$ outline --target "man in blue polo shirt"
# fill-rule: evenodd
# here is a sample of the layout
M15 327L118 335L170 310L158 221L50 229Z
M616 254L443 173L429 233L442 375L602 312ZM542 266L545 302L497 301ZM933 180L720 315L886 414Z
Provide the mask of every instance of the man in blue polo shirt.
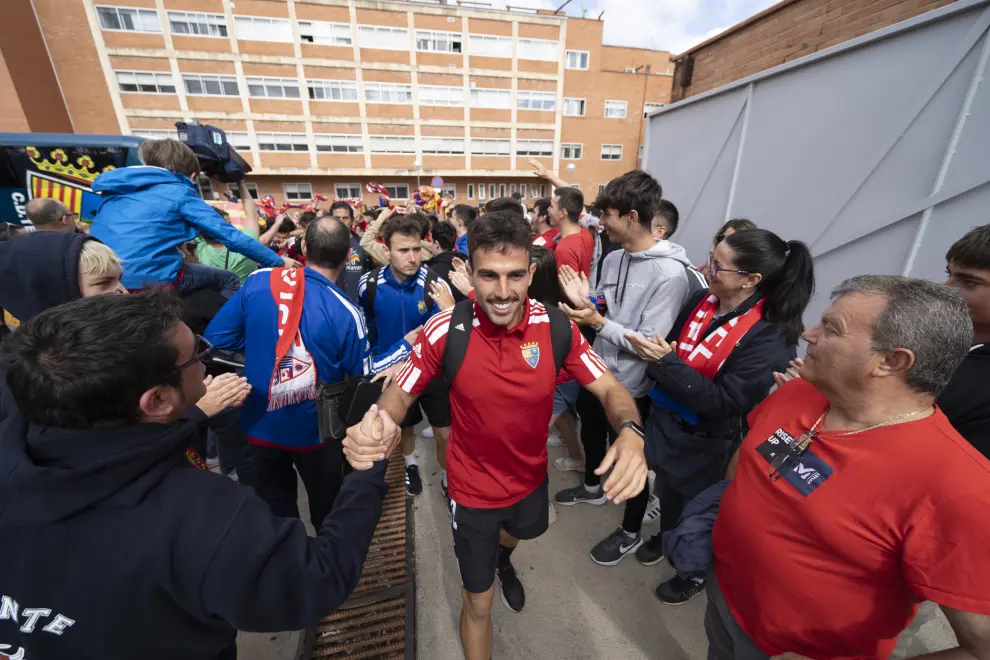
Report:
M457 239L455 245L455 251L465 254L468 254L468 238L467 233L468 229L477 216L477 212L473 207L463 204L455 206L452 211L450 221L457 231Z
M421 240L422 212L391 216L392 210L386 209L382 215L387 218L383 225L382 235L389 264L363 275L358 290L359 302L370 330L373 351L378 347L389 346L407 333L421 327L440 310L431 294L434 284L449 293L449 287L435 272L422 264ZM423 488L416 457L414 426L422 421L424 412L433 430L437 445L437 458L441 468L441 488L446 496L446 446L449 435L450 409L447 389L442 379L437 379L419 399L420 406L413 406L402 423L402 451L405 459L407 495L419 495Z
M253 388L241 411L241 423L249 439L256 468L256 490L277 516L298 517L296 471L301 477L308 493L312 525L318 529L323 518L330 512L342 481L341 443L322 443L319 435L315 401L317 382L336 383L351 375L373 374L405 361L417 333L400 336L378 360L371 354L365 326L358 309L337 285L346 269L351 237L346 225L329 216L310 222L301 247L308 260L305 269L262 269L250 275L240 290L223 306L208 327L204 336L218 348L245 352L245 375Z

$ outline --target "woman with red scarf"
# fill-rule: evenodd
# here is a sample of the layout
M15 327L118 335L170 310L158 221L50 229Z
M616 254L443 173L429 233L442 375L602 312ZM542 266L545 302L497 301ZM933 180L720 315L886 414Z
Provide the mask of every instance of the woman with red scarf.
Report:
M803 329L802 316L814 288L813 260L806 245L798 241L785 241L768 230L756 229L733 233L718 244L708 258L709 288L694 295L685 303L667 338L626 335L637 347L640 357L649 362L648 375L658 383L651 395L654 405L646 433L646 454L650 467L656 471L661 505L661 531L638 549L637 559L649 566L662 560L662 533L676 528L683 509L694 497L723 478L731 454L745 435L746 415L766 397L774 383L773 372L783 370L796 353L796 345ZM681 604L704 589L703 578L676 576L656 589L657 598L668 604Z

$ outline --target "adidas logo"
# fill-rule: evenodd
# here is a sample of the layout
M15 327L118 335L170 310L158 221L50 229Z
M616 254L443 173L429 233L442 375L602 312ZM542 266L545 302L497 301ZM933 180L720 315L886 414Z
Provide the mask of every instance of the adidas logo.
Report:
M465 331L465 329L463 323L460 323L455 326L455 328L456 330Z

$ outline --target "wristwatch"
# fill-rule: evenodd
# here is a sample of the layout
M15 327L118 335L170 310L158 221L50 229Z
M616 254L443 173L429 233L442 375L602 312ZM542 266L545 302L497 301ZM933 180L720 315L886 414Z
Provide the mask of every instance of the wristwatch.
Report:
M628 428L638 435L640 438L645 439L645 433L643 429L640 425L635 422L631 421L627 421L620 426L619 430L620 434L622 430Z

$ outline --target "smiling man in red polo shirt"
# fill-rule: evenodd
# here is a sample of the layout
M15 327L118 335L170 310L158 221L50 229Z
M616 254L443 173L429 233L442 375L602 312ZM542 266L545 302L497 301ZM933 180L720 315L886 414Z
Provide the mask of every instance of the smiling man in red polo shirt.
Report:
M457 322L458 308L437 315L425 326L404 369L360 425L349 428L344 451L355 469L365 469L392 450L396 437L395 423L433 379L444 374L444 353L452 334L470 331L466 352L450 388L452 427L447 452L448 479L453 537L463 586L460 631L466 659L487 660L491 655L491 609L496 574L500 580L502 600L512 611L522 611L526 596L509 559L519 541L538 538L548 527L547 437L558 376L554 356L551 327L560 322L570 335L562 368L600 400L619 436L596 472L612 471L604 489L615 504L641 492L647 476L640 418L632 396L618 383L572 323L531 299L526 294L536 267L530 263L531 229L517 213L493 212L478 219L469 230L469 249L477 302L458 303L473 307L473 322Z

